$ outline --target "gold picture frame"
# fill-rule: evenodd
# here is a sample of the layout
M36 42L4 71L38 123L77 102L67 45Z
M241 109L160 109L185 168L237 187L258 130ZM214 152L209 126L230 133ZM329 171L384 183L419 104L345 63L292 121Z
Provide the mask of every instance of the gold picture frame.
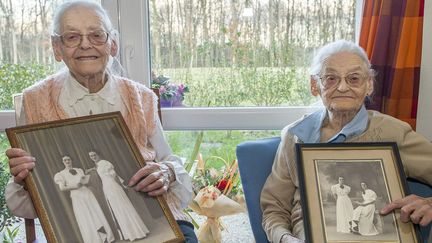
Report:
M340 143L296 144L296 150L298 163L299 185L301 196L306 242L334 243L338 242L363 243L368 242L397 243L415 243L420 242L418 226L408 223L401 222L399 210L383 217L379 213L379 209L387 203L407 195L408 188L396 142L385 142L383 143Z
M36 166L25 180L25 185L30 195L48 242L121 242L125 240L129 242L183 242L184 238L163 196L151 197L144 193L138 192L127 186L127 182L145 162L133 140L132 136L125 123L120 112L108 113L16 127L5 129L12 147L21 148L27 151L36 158Z

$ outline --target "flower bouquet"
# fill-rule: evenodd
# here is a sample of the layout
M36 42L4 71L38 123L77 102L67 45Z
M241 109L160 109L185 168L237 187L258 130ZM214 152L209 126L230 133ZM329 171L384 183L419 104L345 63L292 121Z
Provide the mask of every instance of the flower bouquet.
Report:
M196 195L189 208L198 214L207 217L206 221L199 227L198 236L198 240L201 242L221 242L221 231L225 227L221 224L220 217L245 212L244 200L242 196L240 196L240 186L238 168L236 159L230 165L226 161L219 157L212 156L211 158L221 159L225 164L223 171L219 171L214 168L206 169L204 160L200 154L198 157L195 175L193 177L194 190Z
M170 83L169 78L162 75L161 75L157 77L153 74L151 87L159 89L160 96L161 102L161 106L164 107L183 106L182 102L183 102L185 94L185 93L189 92L189 88L186 85L182 84L176 84Z

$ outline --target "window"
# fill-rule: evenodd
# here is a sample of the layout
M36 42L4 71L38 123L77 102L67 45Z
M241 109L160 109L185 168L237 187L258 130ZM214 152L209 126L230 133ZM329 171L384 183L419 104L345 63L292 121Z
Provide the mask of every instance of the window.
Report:
M175 101L183 96L169 89L175 85L186 84L191 91L185 95L184 104L189 107L277 106L309 106L318 100L310 95L309 88L308 67L315 50L325 43L338 39L355 40L355 0L345 1L303 1L299 0L289 1L260 0L228 1L208 0L204 1L149 1L150 20L151 66L153 74L153 83L172 82L161 89L162 95L167 94L164 98Z
M151 63L140 62L139 67L151 67L152 72L146 71L140 74L131 74L132 79L143 80L159 77L173 85L187 84L189 91L184 96L183 106L163 109L164 127L168 130L223 129L278 129L308 113L317 109L317 99L309 95L309 79L308 70L309 62L316 49L326 42L341 38L355 40L357 1L265 1L218 1L212 0L192 2L168 0L164 1L117 1L120 19L119 25L124 46L122 59L130 71L135 59L130 54L144 53L151 59ZM132 24L120 16L126 15L132 19L144 20L139 25L145 30L137 35L137 23ZM136 36L143 36L142 41L150 40L150 44L142 42ZM132 42L140 43L132 47L127 44ZM148 45L151 51L139 48Z
M279 129L285 125L314 110L315 99L309 94L307 69L310 58L317 47L330 40L341 38L355 39L355 17L356 1L306 1L295 0L286 2L265 0L243 1L235 2L210 0L194 2L186 1L129 1L105 0L101 2L109 11L115 26L119 29L121 37L121 59L126 71L132 79L140 81L150 80L152 70L155 76L167 77L172 84L186 84L190 91L184 95L184 105L195 109L183 108L167 108L163 110L164 125L167 130L225 129ZM27 1L13 5L15 25L22 28L8 29L21 39L16 49L21 51L9 56L9 62L34 62L48 65L51 69L41 71L41 77L57 68L51 54L48 29L52 10L60 1ZM33 19L17 18L20 11L29 13L38 12L42 17ZM1 114L10 121L12 117L11 112ZM16 82L24 86L15 88L19 91L29 83ZM30 77L32 81L40 77Z

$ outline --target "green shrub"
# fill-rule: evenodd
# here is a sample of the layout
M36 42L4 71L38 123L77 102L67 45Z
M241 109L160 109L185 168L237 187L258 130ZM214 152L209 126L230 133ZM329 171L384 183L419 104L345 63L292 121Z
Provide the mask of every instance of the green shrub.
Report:
M2 110L13 109L12 95L18 93L22 92L23 89L40 80L47 76L51 71L50 69L42 65L34 64L0 64L0 109ZM9 168L5 154L5 150L10 147L6 135L3 131L0 135L0 232L7 228L12 226L12 224L18 222L18 218L12 215L6 205L5 198L5 188L10 177ZM16 229L10 230L9 228L10 238L16 233Z
M0 64L0 110L13 109L12 95L18 93L22 92L23 89L40 80L46 77L50 72L51 74L51 69L43 65L35 64Z

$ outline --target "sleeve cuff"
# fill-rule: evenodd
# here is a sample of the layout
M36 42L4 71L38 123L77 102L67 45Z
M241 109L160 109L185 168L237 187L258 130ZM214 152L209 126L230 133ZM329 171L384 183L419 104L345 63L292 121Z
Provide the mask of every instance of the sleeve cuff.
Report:
M189 204L192 199L192 183L190 178L188 174L184 169L178 162L165 161L161 163L163 163L173 170L175 179L170 184L170 188L169 190L177 196L180 201L182 208L186 208Z
M5 190L6 203L8 207L14 215L19 217L32 219L37 217L34 207L29 194L21 185L16 183L11 179L8 184Z
M280 243L283 236L287 234L290 235L291 235L291 231L290 233L288 230L281 226L279 226L275 228L272 233L272 237L271 242L276 243Z

